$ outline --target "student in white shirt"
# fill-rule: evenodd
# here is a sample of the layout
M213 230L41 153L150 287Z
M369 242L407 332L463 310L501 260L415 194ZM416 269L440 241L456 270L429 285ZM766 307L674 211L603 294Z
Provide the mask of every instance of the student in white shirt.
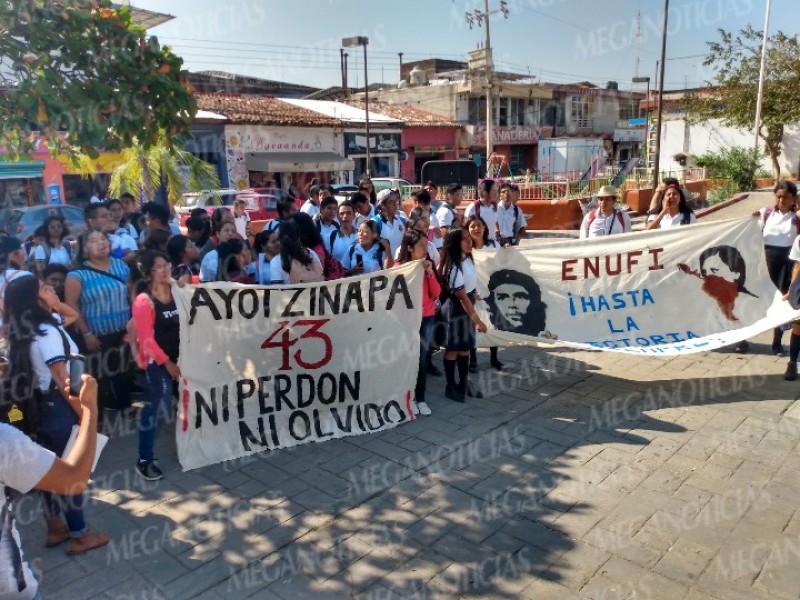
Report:
M502 183L500 191L500 202L497 207L499 242L501 246L505 247L518 245L525 232L527 225L524 215L516 202L516 197L519 193L517 186L509 183Z
M361 192L356 192L350 196L349 201L352 204L355 211L355 218L354 225L357 229L362 223L375 217L375 213L374 208L365 194Z
M798 197L796 184L788 181L777 183L774 190L776 204L761 209L753 213L753 217L759 217L764 241L765 256L769 275L776 288L783 294L788 293L793 267L793 261L800 260L800 248L794 249L800 233L800 221L796 213ZM783 355L782 337L783 331L780 326L773 330L772 352L779 357Z
M67 446L73 426L78 424L80 415L79 403L65 392L70 363L77 352L77 346L63 328L63 319L52 311L62 304L51 288L41 287L37 278L18 278L8 285L5 305L9 344L9 359L8 374L12 381L27 383L25 396L36 395L39 415L35 430L39 443L57 455L62 455ZM51 497L44 502L48 528L48 544L52 546L71 540L66 552L71 555L80 554L107 544L110 540L110 535L92 531L87 527L84 516L84 499L82 493L61 496L60 502ZM79 315L72 309L71 318L76 321Z
M450 227L454 226L457 220L456 210L461 203L462 197L462 185L455 183L448 185L446 197L436 212L436 217L437 223L440 228L440 236L433 239L438 251L442 247L444 238Z
M201 262L200 271L200 282L209 282L216 281L219 264L219 255L216 247L205 254ZM219 230L217 233L218 245L237 236L235 224L229 221L224 221Z
M495 181L490 179L484 179L479 186L479 199L468 205L464 213L465 220L474 215L481 217L487 225L489 240L497 240L497 200L498 196Z
M646 230L658 228L668 228L696 223L696 218L693 211L689 207L687 201L683 192L677 184L672 184L667 186L662 199L661 205L656 207L657 208L648 215Z
M97 381L85 374L79 398L70 398L79 414L79 428L74 445L66 456L60 458L53 452L38 445L18 429L0 422L0 456L5 457L0 463L0 488L8 487L24 494L33 489L59 494L72 495L82 492L88 480L95 457L97 434ZM40 597L39 585L20 547L20 536L14 521L14 505L6 505L6 495L0 492L0 514L6 516L0 524L0 597L21 600L31 600ZM2 410L13 410L13 407L4 406Z
M43 225L46 233L46 238L43 243L34 249L32 256L36 269L36 273L40 275L49 264L60 264L70 268L72 259L72 249L69 243L63 240L70 233L62 216L54 215L50 215L45 221Z
M353 243L341 262L347 276L374 272L393 267L393 260L388 242L380 238L376 221L370 220L361 224L358 229L357 242Z
M320 213L314 217L314 223L322 239L323 246L327 252L332 254L331 241L333 233L339 230L340 225L337 221L338 207L338 201L332 196L326 196L320 203Z
M617 189L611 186L603 186L597 193L599 208L589 211L584 217L580 227L580 239L584 239L627 232L631 232L631 223L630 218L626 211L619 210L614 206L617 199Z
M244 240L248 240L248 225L250 221L250 217L246 210L246 204L244 200L240 199L236 199L234 202L234 207L233 214L234 222L238 235Z
M311 187L309 194L309 198L303 203L299 211L307 214L312 217L316 216L320 211L320 206L322 199L332 194L330 187L324 184L319 184Z
M400 193L396 190L388 189L381 191L378 195L378 214L375 218L379 225L380 237L388 241L390 248L392 257L401 244L405 228L405 219L401 218L399 211Z
M357 229L354 225L355 215L354 207L350 201L345 201L338 207L339 221L340 225L338 229L331 234L327 242L330 249L330 253L341 263L352 245L357 241Z

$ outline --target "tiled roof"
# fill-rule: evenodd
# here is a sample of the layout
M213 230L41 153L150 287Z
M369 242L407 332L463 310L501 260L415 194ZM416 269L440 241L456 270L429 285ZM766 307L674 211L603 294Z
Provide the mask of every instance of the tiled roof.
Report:
M371 113L376 112L401 121L408 127L460 127L459 123L453 121L449 118L426 111L407 104L383 102L370 102L369 108ZM350 101L348 104L364 110L364 103L360 101Z
M209 111L223 115L232 123L308 127L333 127L342 126L340 121L294 105L272 97L249 97L233 94L195 94L199 109Z

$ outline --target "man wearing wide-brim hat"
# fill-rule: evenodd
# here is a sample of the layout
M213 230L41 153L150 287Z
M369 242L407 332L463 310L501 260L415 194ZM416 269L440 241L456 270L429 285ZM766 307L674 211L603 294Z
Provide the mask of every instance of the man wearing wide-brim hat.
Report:
M597 193L598 208L591 211L585 215L580 227L580 238L582 239L628 232L631 232L631 222L627 211L620 210L615 206L618 194L617 189L612 186L603 186Z

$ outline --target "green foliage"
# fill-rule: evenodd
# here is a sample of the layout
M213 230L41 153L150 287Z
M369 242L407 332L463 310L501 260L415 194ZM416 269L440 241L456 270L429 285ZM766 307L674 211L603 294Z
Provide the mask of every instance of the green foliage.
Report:
M760 63L761 44L763 33L748 26L735 35L719 29L721 40L708 43L709 53L703 64L716 69L716 78L708 84L714 86L709 92L689 98L688 106L691 119L695 121L713 118L720 118L724 125L752 131L755 119ZM785 125L800 121L800 104L797 100L797 91L800 87L800 40L797 34L791 37L779 32L768 38L767 55L767 67L763 95L761 125L759 135L764 141L772 162L775 177L779 176L778 158L781 152L781 143Z
M755 178L761 156L757 155L753 150L736 147L721 150L717 152L704 154L694 159L698 167L706 167L709 178L724 179L731 182L735 191L748 191L755 188Z
M172 206L176 203L184 191L198 191L206 189L219 189L221 185L215 167L188 152L171 144L166 136L163 135L148 147L134 145L122 151L125 160L113 171L110 183L110 192L117 196L124 192L129 192L136 196L141 194L148 200L153 199L155 189L163 180L166 184L168 199ZM184 172L188 177L184 181Z
M733 197L740 193L740 191L735 183L730 180L725 180L721 185L710 190L709 195L709 205L713 205Z
M0 74L0 144L6 148L5 158L12 160L29 153L36 147L39 131L53 153L78 149L91 156L97 156L97 149L120 150L137 142L146 148L160 140L161 130L173 137L186 132L196 111L196 105L187 87L181 59L132 22L128 7L115 9L109 0L7 0L0 3L0 58L4 67Z

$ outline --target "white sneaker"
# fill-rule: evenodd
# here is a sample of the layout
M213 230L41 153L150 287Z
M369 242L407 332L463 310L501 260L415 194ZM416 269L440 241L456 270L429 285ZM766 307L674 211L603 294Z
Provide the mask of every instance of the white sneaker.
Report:
M412 405L412 409L413 415L418 415L420 414L420 410L417 402L413 400Z
M419 413L424 416L428 416L432 414L431 410L425 401L415 403Z

